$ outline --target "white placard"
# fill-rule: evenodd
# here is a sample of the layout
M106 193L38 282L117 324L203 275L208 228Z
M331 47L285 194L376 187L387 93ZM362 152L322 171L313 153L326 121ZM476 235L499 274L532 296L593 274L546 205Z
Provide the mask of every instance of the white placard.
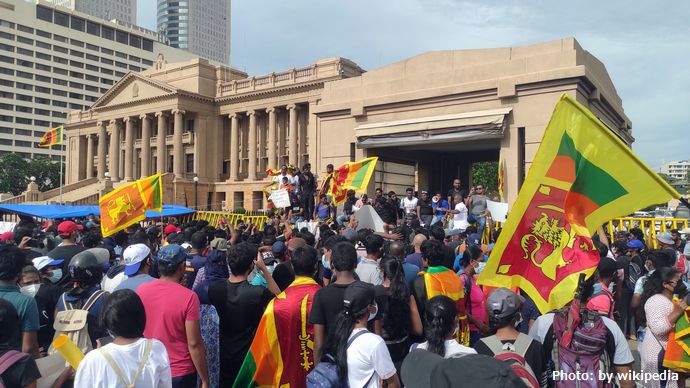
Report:
M487 199L487 208L490 213L493 220L502 223L506 221L508 210L508 203L499 202L495 202Z
M278 189L280 190L275 190L271 192L269 198L274 204L278 208L286 208L291 206L289 193L287 189Z
M56 353L55 354L40 358L35 360L42 377L37 382L37 388L50 388L66 367L66 363L63 357Z
M366 205L354 213L354 216L357 221L357 230L364 229L372 229L377 232L384 232L384 223L374 208L370 205Z
M7 222L3 221L1 222L0 223L0 233L11 232L13 231L16 225L16 223L14 222Z

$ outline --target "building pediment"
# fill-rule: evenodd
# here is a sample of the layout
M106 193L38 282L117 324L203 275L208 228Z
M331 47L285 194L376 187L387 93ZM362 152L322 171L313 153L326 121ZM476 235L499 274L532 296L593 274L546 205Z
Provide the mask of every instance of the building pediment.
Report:
M144 101L177 94L179 90L171 85L158 81L153 80L136 73L128 73L93 104L92 109L96 110Z

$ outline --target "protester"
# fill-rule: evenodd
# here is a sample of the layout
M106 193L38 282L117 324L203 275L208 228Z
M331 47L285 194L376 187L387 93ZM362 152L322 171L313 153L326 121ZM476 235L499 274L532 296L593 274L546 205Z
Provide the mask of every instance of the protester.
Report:
M25 388L36 387L36 382L41 376L35 361L30 354L19 353L13 344L12 346L13 338L21 329L21 321L14 304L4 298L0 298L0 358L3 371L0 375L0 381L6 387L20 387Z
M506 288L496 288L489 296L487 300L490 327L495 334L481 339L475 343L474 348L478 353L494 357L499 354L509 352L515 353L525 360L525 369L531 373L540 387L547 387L547 363L541 344L527 335L519 332L516 327L522 319L521 312L525 299Z
M485 194L483 185L478 185L471 189L468 197L465 201L465 204L469 210L468 222L478 224L477 232L482 235L486 224L487 206L488 197Z
M374 285L358 281L351 284L343 291L343 308L337 317L333 335L329 340L335 356L338 374L341 379L347 378L349 386L370 388L379 387L384 383L391 388L396 388L400 386L400 382L384 340L379 336L367 330L367 324L376 314Z
M126 387L148 388L161 387L172 387L170 363L166 349L162 342L155 339L149 339L143 338L147 319L144 306L141 300L133 290L124 289L115 292L109 296L103 307L101 318L105 327L112 338L112 342L101 347L97 350L88 353L80 363L75 378L75 387L89 387L112 386L119 383Z
M323 194L320 196L320 200L317 206L314 208L313 213L314 219L318 221L324 221L329 220L333 218L332 212L332 207L328 204L328 200L327 195ZM309 218L311 218L311 213L306 213L304 214L309 214Z
M203 267L207 260L206 253L208 245L208 236L206 232L198 231L193 233L190 239L191 249L189 253L188 263L185 275L187 287L191 289L193 285L199 269Z
M262 315L268 304L280 291L265 265L263 258L255 246L247 242L242 242L228 249L228 262L230 269L230 276L227 282L211 284L208 291L209 302L215 307L220 319L219 327L220 349L220 387L232 386L250 346ZM247 278L256 265L268 283L268 288L249 284Z
M411 336L421 336L423 331L421 319L414 299L405 283L403 276L403 263L394 257L390 256L382 258L379 266L383 279L383 284L375 286L376 300L380 319L375 321L375 332L384 339L392 360L398 372L404 358L408 353L411 340Z
M641 297L643 293L646 280L658 269L664 267L672 267L674 263L674 258L662 251L659 250L649 251L644 265L647 271L646 275L640 277L635 284L633 296L631 300L631 309L635 310L636 320L638 324L637 337L638 343L641 345L645 337L646 329L644 322L644 304L641 303Z
M51 284L42 283L39 271L33 266L25 266L22 270L18 282L22 294L34 298L38 309L39 324L38 337L39 352L44 353L52 343L55 331L53 327L56 307L61 294L63 293L62 288Z
M384 240L380 235L370 234L364 238L363 244L366 249L366 257L362 258L356 267L355 272L358 276L360 280L375 285L380 285L383 281L383 280L378 271L378 262L383 253Z
M402 199L401 204L401 209L403 209L405 214L415 213L417 208L418 199L414 195L414 189L410 187L406 189L406 197Z
M413 344L410 350L418 349L422 349L438 355L445 358L449 358L464 354L477 354L476 350L458 343L456 339L458 335L459 323L458 318L459 314L456 307L456 302L444 295L437 295L429 300L427 307L424 313L425 326L424 330L426 341L419 344Z
M401 265L401 267L404 277L405 284L409 292L414 286L414 282L417 278L420 268L413 264L408 263L405 258L405 245L400 241L393 241L388 244L387 250L387 254L398 261ZM381 268L380 262L378 267Z
M414 251L405 257L405 262L412 264L418 267L420 271L425 268L424 267L421 250L421 246L423 242L427 240L426 236L422 234L416 234L413 239L412 244Z
M658 373L664 370L663 365L659 365L660 356L666 348L670 331L674 329L676 322L688 307L684 298L687 293L687 288L681 279L681 273L677 268L663 267L655 270L647 279L644 284L644 290L640 299L645 312L647 332L640 348L641 368L642 372ZM664 382L652 380L648 382L649 387L660 387L675 388L679 386L676 381L670 380ZM673 302L673 295L679 296L680 300Z
M201 388L207 388L209 383L204 344L200 332L200 307L197 295L180 284L184 276L187 256L182 247L176 244L169 244L161 249L158 254L158 268L161 275L161 279L140 285L136 292L141 299L145 309L147 319L144 337L158 339L164 344L169 356L172 379L172 387L177 388L189 388L197 386L197 377L201 378ZM160 303L168 300L172 303Z
M314 198L316 191L316 178L311 171L311 164L307 162L297 176L299 184L298 185L300 198L300 202L308 221L312 220L312 215L314 212Z
M470 325L470 346L474 345L482 335L488 334L489 330L486 320L486 311L484 294L481 288L476 281L476 276L480 274L485 266L484 257L480 247L473 244L465 251L460 261L461 270L459 273L463 286Z
M615 299L613 293L609 288L612 283L617 284L619 280L618 277L618 270L622 268L623 263L607 257L602 257L596 271L600 280L594 286L594 291L591 297L587 302L587 308L591 311L595 311L614 320Z
M465 231L469 227L468 216L468 210L460 195L455 196L455 205L453 209L448 211L448 213L453 214L452 223L452 229L461 231L461 232Z
M24 295L16 284L25 262L25 258L23 253L17 246L6 244L0 246L0 298L9 301L14 307L15 311L18 315L18 322L17 329L9 333L4 343L8 344L8 349L21 351L35 357L39 357L39 349L37 337L37 333L39 330L39 320L37 304L33 297Z
M446 199L451 209L454 209L458 203L463 202L467 196L467 192L463 189L461 189L461 180L458 178L454 179L452 184L452 188L448 191ZM459 201L454 197L459 196Z
M58 235L62 240L59 246L48 252L45 256L58 260L63 260L62 269L62 273L63 277L55 284L67 289L71 286L71 279L68 271L68 267L72 258L77 254L85 250L86 249L76 244L76 241L80 238L80 234L83 229L83 226L68 220L60 223L57 229Z
M416 213L419 217L421 225L427 227L429 227L433 218L434 212L432 205L432 202L427 191L421 191L420 197L417 202L416 207Z
M140 285L157 280L149 274L152 262L151 251L147 245L143 244L134 244L129 246L123 251L122 255L125 266L124 273L127 277L127 279L121 282L114 290L129 289L136 292Z
M355 281L354 275L354 271L357 260L357 254L353 245L348 242L339 242L334 245L330 259L330 266L335 276L335 281L317 291L313 299L311 314L308 321L314 325L314 360L315 364L321 363L322 356L328 351L332 352L334 349L327 349L326 339L333 338L338 315L343 308L344 293L346 288Z
M444 219L450 210L450 206L447 200L442 198L440 191L432 199L432 206L434 214L432 221L430 225L433 225L439 222L443 222Z

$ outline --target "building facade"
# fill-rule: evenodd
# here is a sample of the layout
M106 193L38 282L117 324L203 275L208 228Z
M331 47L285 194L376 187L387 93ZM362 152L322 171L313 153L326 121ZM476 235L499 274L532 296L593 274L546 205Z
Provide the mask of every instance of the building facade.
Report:
M165 203L185 203L195 195L192 177L199 177L199 207L261 209L266 205L262 190L268 181L265 170L286 163L301 165L310 161L312 170L323 177L327 164L340 164L370 156L380 157L370 188L399 191L407 186L445 192L457 176L466 188L470 182L470 168L474 162L504 159L506 175L506 197L513 202L539 145L554 106L563 93L568 93L586 106L628 145L633 142L630 122L603 64L571 38L541 44L510 48L429 52L366 73L347 58L328 58L305 67L250 78L202 60L173 64L127 75L96 102L88 111L71 112L66 127L68 152L67 183L106 178L106 171L117 182L129 181L160 171L167 179Z
M683 160L679 161L671 161L662 165L659 172L666 174L675 179L682 180L686 180L688 177L688 173L690 169L690 160Z
M230 65L230 51L231 39L230 35L231 15L231 0L205 0L183 1L157 0L157 19L158 29L165 38L170 46L187 50L203 58Z
M137 5L136 0L46 0L58 6L67 8L73 11L77 11L100 19L109 20L115 19L135 25L137 22Z
M173 48L158 42L156 33L118 21L111 22L44 2L35 3L18 0L0 0L0 89L0 153L15 152L27 158L44 154L58 161L63 152L57 145L50 149L36 147L45 130L65 123L68 111L87 109L104 93L129 72L140 72L153 66L160 55L173 62L189 60L197 56L184 50Z

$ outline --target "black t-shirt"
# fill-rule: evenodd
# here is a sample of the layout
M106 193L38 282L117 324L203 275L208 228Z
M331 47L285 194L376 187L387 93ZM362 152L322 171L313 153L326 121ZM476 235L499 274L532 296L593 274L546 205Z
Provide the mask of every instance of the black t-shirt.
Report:
M420 198L418 201L418 205L420 208L420 216L427 215L433 215L434 209L433 211L431 200L423 201Z
M404 317L405 321L400 323L395 326L399 332L393 333L388 333L385 326L388 318L386 312L391 301L390 292L390 288L385 287L382 285L377 285L375 288L375 298L378 309L377 315L375 319L382 319L382 330L381 337L387 341L393 341L400 340L408 336L409 324L409 317Z
M412 294L414 297L417 305L418 311L421 317L424 317L424 312L427 301L426 286L425 281L423 275L419 275L415 280L413 284Z
M211 284L208 291L209 300L216 309L220 318L219 330L220 346L220 381L224 383L220 386L232 386L236 376L249 349L261 318L267 305L274 296L268 289L262 286L255 286L244 281L239 283L220 282Z
M392 206L390 206L387 202L385 205L381 206L376 206L375 209L377 213L381 218L384 223L389 224L395 224L396 220L396 213L392 210Z
M35 296L35 300L37 304L39 315L39 319L40 327L38 333L38 339L39 347L41 347L45 350L47 350L53 339L55 331L53 327L55 310L58 300L63 292L61 287L50 284L42 284Z
M467 196L467 192L463 189L455 190L457 189L451 188L447 193L447 197L450 197L450 202L449 200L452 209L456 204L454 200L455 195L460 195L463 202L465 200Z
M445 245L443 247L443 266L451 270L453 270L453 266L455 261L455 257L456 257L454 249L449 246Z
M23 387L32 383L39 379L41 375L34 359L30 355L26 355L25 357L15 363L3 373L0 376L6 388L7 387ZM4 355L9 350L10 350L6 343L0 346L0 356Z
M63 246L59 246L47 253L47 256L53 259L58 260L65 260L62 264L62 269L63 277L56 285L60 286L66 289L70 287L71 283L71 277L68 270L71 259L77 254L85 250L83 247L75 245L67 245Z
M332 283L318 290L315 295L312 304L312 309L309 318L310 323L315 324L320 324L325 326L326 338L333 338L333 333L337 316L343 308L344 292L349 284L338 284Z
M533 371L542 388L546 386L547 378L547 360L542 348L542 344L533 339L525 354L525 361ZM494 353L489 348L481 339L475 343L474 348L478 354L482 354L494 357ZM501 340L503 344L516 342L513 340Z
M301 173L298 175L299 179L299 185L300 191L304 194L311 194L315 193L316 189L316 184L313 173L309 172L310 173Z

